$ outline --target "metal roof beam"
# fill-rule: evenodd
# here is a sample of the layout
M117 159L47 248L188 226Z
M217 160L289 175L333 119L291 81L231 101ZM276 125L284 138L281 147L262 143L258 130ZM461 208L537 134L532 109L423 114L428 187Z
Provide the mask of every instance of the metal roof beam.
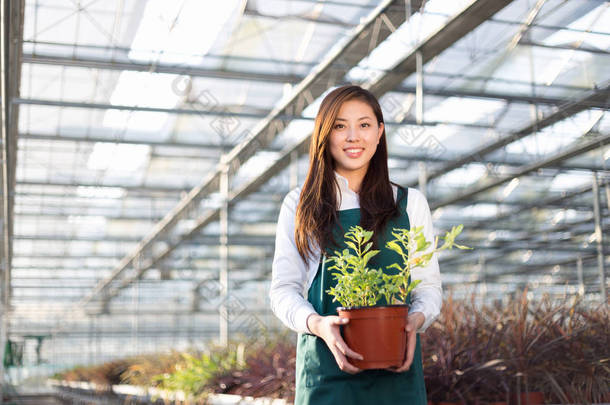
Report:
M91 136L85 135L86 130L83 130L83 136L62 136L41 134L29 133L20 133L19 139L48 141L57 142L101 143L113 143L156 146L174 148L198 149L208 151L221 152L227 148L233 148L239 144L220 145L216 143L201 143L179 142L172 140L165 141L143 140L121 139L116 139L98 136ZM279 147L269 146L263 150L272 151L281 151Z
M74 241L107 242L137 242L141 240L141 237L135 236L115 236L111 237L87 236L59 235L52 235L48 234L44 235L38 234L34 235L16 234L12 237L16 240L29 240L52 241ZM238 234L236 235L229 235L229 245L234 246L266 246L273 247L275 237L272 235L248 235ZM205 234L190 239L189 245L194 245L217 246L220 235Z
M190 66L162 64L158 63L140 63L132 61L125 54L124 56L116 55L113 60L82 57L70 57L58 55L50 55L25 53L23 56L23 63L58 66L125 71L134 71L150 73L163 73L218 79L223 79L278 83L297 83L303 78L295 75L276 73L262 73L247 71L228 70L214 69Z
M556 266L575 266L580 256L583 261L595 260L596 254L594 253L590 255L586 255L578 254L574 257L569 258L551 263L532 265L522 265L506 272L487 274L477 282L485 282L492 281L505 276L522 275L526 274L529 275L535 272L537 273L541 271L553 269Z
M136 186L128 186L120 183L102 184L91 182L81 182L75 183L69 182L47 181L38 181L20 180L17 186L45 186L78 187L110 188L112 189L119 188L129 191L144 191L153 193L157 192L160 193L174 193L178 195L182 192L188 192L190 189L184 186L180 187L156 186L152 185Z
M24 98L13 98L10 103L17 105L34 105L58 107L92 109L130 111L155 112L173 114L198 115L205 115L223 117L236 117L258 119L265 117L269 111L254 107L238 107L239 111L231 111L231 106L217 107L208 109L200 108L171 108L151 107L102 103L75 102L46 99ZM300 116L288 114L278 115L276 119L309 119Z
M422 49L429 49L439 52L447 48L468 32L465 28L471 29L485 21L485 19L511 2L507 0L499 1L487 1L479 0L468 7L448 22L446 26L451 26L452 30L447 31L442 28L428 38L415 50L404 59L409 61L416 51ZM288 165L293 153L302 154L307 153L310 136L308 136L292 148L288 148L277 161L258 177L231 193L230 201L239 200L258 189L271 178L276 175ZM396 73L392 74L392 81L399 83L411 73L415 71L415 66L402 63ZM193 232L197 231L218 218L218 212L209 212L207 216L201 217L198 226L194 228ZM385 89L389 81L382 76L371 88L376 89ZM189 233L180 239L185 240L194 233ZM153 263L166 257L162 255L156 259ZM469 24L462 24L461 20L468 20ZM428 54L428 58L432 58L436 54ZM428 47L427 44L434 44L434 47ZM383 93L376 94L379 98Z
M498 246L499 252L493 256L485 257L485 262L488 263L505 258L505 254L514 251L528 249L527 243L535 243L542 244L546 241L535 240L543 233L550 234L571 230L573 231L569 239L566 239L558 241L556 240L549 242L558 245L567 241L571 241L575 239L592 233L589 229L585 230L573 230L572 228L583 224L587 224L592 221L588 220L586 221L579 221L575 223L563 224L559 227L551 228L545 231L537 231L539 234L529 235L526 237L509 241L498 241L497 244L501 244L504 246ZM474 254L473 250L470 255L455 255L443 261L446 264L458 264L472 262L477 260L469 260ZM610 227L606 224L603 230L610 230ZM519 243L525 243L525 245L519 245Z
M233 173L262 147L269 145L285 127L282 116L298 116L310 104L327 90L331 86L343 79L347 66L356 66L375 47L392 33L392 29L387 26L398 27L407 17L404 0L386 0L380 5L356 28L350 32L350 36L339 46L333 47L329 53L294 90L292 95L286 99L255 127L246 140L229 152L214 171L184 199L144 238L133 252L124 258L114 270L112 276L100 283L76 305L75 309L79 310L98 295L110 296L106 290L114 280L133 264L136 259L140 262L137 272L137 278L150 266L166 257L187 237L201 228L201 224L213 219L218 219L219 211L215 210L200 218L192 230L178 237L160 255L152 256L152 248L155 241L163 234L173 229L179 218L188 213L201 198L219 189L221 173L227 168ZM421 5L418 0L412 6L411 12L417 11ZM116 290L111 294L116 296ZM147 260L142 262L141 257Z
M71 212L62 209L62 212L15 212L14 216L20 218L55 218L61 220L67 220L71 217L77 216L83 218L104 216L107 220L130 222L134 221L155 222L162 219L162 215L119 215L115 213L101 212L91 212L89 207L82 206ZM236 219L239 217L233 217L230 219L240 225L248 224L275 224L277 220L277 216L268 215L263 217L252 220ZM478 229L497 229L514 230L523 229L518 225L510 226L507 224L484 224L475 226L469 226L469 230ZM574 206L554 205L546 208L562 209L569 208L575 211L581 211L590 212L591 208L583 204ZM518 207L524 205L518 202L503 205ZM473 204L470 202L461 202L456 204L463 206ZM243 209L249 213L256 212L256 208ZM480 201L476 202L490 204L498 203L490 200L489 202ZM268 210L258 210L264 214ZM606 215L609 211L605 210L602 215ZM23 203L16 206L21 208ZM110 211L115 211L114 206ZM82 211L87 209L87 213Z
M397 85L416 69L414 64L404 62L414 59L415 52L425 50L425 57L427 61L446 49L488 18L511 2L511 0L478 0L467 7L457 15L450 19L448 23L426 39L411 53L405 57L402 63L398 63L396 71L382 76L374 82L363 86L372 88L375 95L379 97L389 90L391 84ZM259 188L288 165L292 156L306 153L311 134L296 145L288 148L276 162L263 173L256 178L230 194L229 203L231 205ZM173 248L189 238L211 222L218 220L219 210L212 210L199 218L197 225L190 231L176 239L176 243L163 253L149 260L136 274L142 274L148 266L151 266L167 257ZM96 291L93 295L98 294L105 286L101 286L100 290ZM367 51L363 48L360 52L363 56ZM93 297L89 296L82 302L87 302ZM118 290L108 295L116 296ZM129 279L123 285L129 285Z
M517 209L500 214L490 218L479 220L471 224L473 226L479 226L488 223L493 224L504 219L511 219L520 214L535 208L542 208L580 196L592 190L591 184L577 189L564 192L559 195L554 195L532 201ZM461 201L455 203L458 204L463 202Z
M452 204L458 201L467 200L474 196L510 181L515 178L521 177L544 167L557 164L563 161L601 147L610 143L610 134L606 134L590 139L559 152L538 162L529 165L525 165L514 173L489 182L483 185L477 185L465 189L465 191L436 203L431 203L431 210L436 208Z
M60 136L39 134L23 133L19 135L19 139L38 140L46 140L55 142L104 143L110 143L131 144L181 148L190 149L197 149L208 151L221 152L225 146L214 144L188 143L170 141L166 142L162 141L128 140L85 136L87 137ZM435 155L426 155L416 151L412 152L389 153L389 159L404 160L410 162L420 162L447 163L459 158L456 156L443 157ZM510 166L519 166L525 164L528 160L520 156L515 156L508 159L501 159L490 157L477 161L484 164L500 164ZM569 165L563 164L555 166L548 166L552 168L570 170L604 170L603 166L584 163L573 163ZM261 150L277 152L283 150L278 147L269 146ZM181 157L175 156L170 156L158 155L158 157L165 158L174 158L178 159ZM230 144L225 147L234 148L238 144Z
M320 17L313 17L305 14L297 15L293 14L285 15L275 15L262 13L251 7L251 3L247 3L244 11L244 15L265 19L280 20L283 22L291 20L310 22L327 25L338 26L346 28L353 28L355 25L336 18L331 18L319 16Z
M457 159L444 165L440 168L427 174L428 181L441 176L466 164L481 160L487 155L507 145L554 124L580 112L590 108L589 104L602 105L609 108L608 101L610 97L610 86L607 82L599 89L588 91L576 101L570 101L561 106L557 110L527 126L496 141L481 146L473 151L468 153ZM415 186L416 182L409 185Z
M288 112L277 114L273 110L269 111L259 109L255 107L245 107L247 108L227 106L222 107L218 106L204 109L190 108L168 108L150 107L101 103L76 102L42 99L26 98L16 98L11 101L15 104L51 106L66 108L73 108L134 111L155 112L174 114L201 115L235 118L265 119L270 115L274 115L273 122L277 128L275 130L283 130L285 123L295 119L313 121L313 118L308 117L301 115L301 111L294 113ZM440 123L456 125L467 128L490 129L493 128L488 125L476 123L455 123L444 121ZM412 124L415 122L408 119L401 122L385 121L387 126ZM301 101L298 109L303 109L309 102L314 100L308 92L307 101ZM440 122L424 122L423 125L435 125ZM269 144L261 144L259 149L267 147ZM240 143L237 147L243 146Z
M516 208L494 216L489 218L480 219L470 223L467 222L464 224L467 229L487 229L485 225L489 225L492 228L498 228L500 221L504 220L513 221L517 220L522 214L529 213L530 210L537 209L543 209L580 196L591 191L592 187L590 185L575 190L563 192L560 196L554 195L545 198L537 199L534 201L528 202L523 205ZM459 201L454 204L459 205L470 204L470 202ZM593 209L588 205L588 212ZM586 208L583 204L582 209Z
M504 100L510 103L522 103L544 105L553 105L560 106L566 104L566 98L543 96L536 96L525 94L503 93L495 91L491 92L487 91L477 91L462 89L435 88L428 86L423 88L423 92L424 96L459 97L496 100ZM607 108L607 102L597 99L587 101L587 108ZM400 93L410 93L414 94L416 91L415 86L400 86L391 92ZM423 77L434 76L432 75L441 76L437 73L435 74L426 72ZM487 78L490 82L494 80Z
M133 221L156 222L162 219L162 215L156 215L152 216L140 215L129 216L104 213L75 211L73 212L68 212L62 211L61 213L43 212L32 212L28 213L20 212L15 213L15 216L21 218L55 218L68 221L72 216L85 217L97 217L102 216L109 220L116 221L124 221L129 222ZM238 224L276 224L277 219L270 216L253 220L239 220ZM255 209L247 209L248 214L258 211ZM88 210L90 208L84 207L82 209ZM266 210L258 210L263 212ZM232 220L235 218L229 218Z
M122 61L116 59L111 61L93 58L77 57L69 57L58 55L48 55L27 53L22 56L25 63L112 70L125 71L136 71L179 74L193 77L214 78L238 80L249 80L296 84L305 77L300 75L289 75L277 73L272 74L255 72L227 70L221 70L173 65L137 63L126 58ZM540 96L520 95L509 93L470 91L465 89L448 90L439 88L425 87L423 91L425 95L434 95L448 97L469 97L489 99L500 99L512 102L559 105L565 103L565 98L560 98ZM416 88L407 86L399 86L392 92L403 93L414 93ZM448 77L453 75L440 72L426 72L424 76ZM601 102L591 102L590 107L595 108L604 108Z
M555 45L545 44L541 42L521 39L517 45L524 46L538 47L542 48L551 49L568 50L581 52L585 52L607 56L610 55L610 52L606 50L590 46L584 45L583 47L582 42L576 46L577 42L566 44L557 44Z

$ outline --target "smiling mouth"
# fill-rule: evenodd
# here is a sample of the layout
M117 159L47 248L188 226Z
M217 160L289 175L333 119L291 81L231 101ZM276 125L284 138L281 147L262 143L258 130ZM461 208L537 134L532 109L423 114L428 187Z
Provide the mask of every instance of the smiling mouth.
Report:
M349 149L344 149L344 151L348 157L353 158L358 158L362 155L364 148L347 148Z

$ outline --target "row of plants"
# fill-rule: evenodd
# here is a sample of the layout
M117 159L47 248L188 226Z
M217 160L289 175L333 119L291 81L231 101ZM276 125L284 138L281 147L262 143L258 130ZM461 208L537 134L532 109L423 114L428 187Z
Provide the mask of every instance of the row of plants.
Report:
M446 299L440 316L421 337L424 354L424 371L430 403L501 404L533 404L536 396L543 397L546 403L566 403L579 404L608 402L610 389L610 321L607 306L591 307L570 298L558 301L545 298L531 302L525 290L520 298L507 305L479 305L475 297L468 301ZM142 356L113 361L94 367L81 367L59 374L55 378L74 381L89 381L108 386L119 383L181 391L196 398L204 398L207 393L229 393L247 396L282 398L292 401L294 397L295 350L293 336L284 334L247 341L231 343L227 348L213 347L204 352L173 353ZM515 394L538 392L527 399Z
M211 345L205 350L189 350L184 352L156 353L136 356L109 361L99 365L77 366L69 370L57 373L50 378L56 380L74 382L93 382L100 391L111 392L113 385L126 384L141 387L150 387L173 392L180 391L190 398L190 403L205 403L207 396L212 393L219 393L258 397L282 398L292 402L294 397L294 386L296 349L291 335L285 332L258 337L257 340L241 337L229 342L228 346Z
M610 321L607 304L596 307L587 306L573 298L567 297L562 300L551 300L547 296L535 302L528 300L526 289L519 298L504 306L500 304L489 306L477 305L474 298L469 302L456 302L449 298L445 303L441 317L426 332L422 341L425 355L424 362L425 376L430 398L435 401L461 401L465 403L485 402L524 403L514 396L523 392L542 393L548 403L598 403L610 401Z

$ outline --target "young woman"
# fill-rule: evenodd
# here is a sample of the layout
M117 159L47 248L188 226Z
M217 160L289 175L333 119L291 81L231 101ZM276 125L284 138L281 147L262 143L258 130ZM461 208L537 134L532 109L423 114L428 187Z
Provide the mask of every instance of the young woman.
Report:
M394 227L408 228L423 225L426 239L433 240L433 229L428 204L422 193L412 188L405 189L389 181L387 161L387 146L382 111L376 98L369 92L357 86L349 85L334 89L324 98L317 115L310 147L310 161L308 174L303 186L291 190L283 201L278 219L270 296L272 310L285 325L298 333L295 405L316 404L399 404L426 405L426 400L419 337L439 314L442 302L441 280L436 256L427 267L412 270L412 279L423 281L413 290L407 328L408 350L404 364L399 368L380 370L361 370L350 364L349 359L363 357L348 347L341 336L340 327L347 322L336 315L338 304L325 292L334 284L325 257L344 247L343 235L353 224L375 231L374 249L385 245L385 241L391 238L390 230ZM397 259L383 249L369 262L372 268L383 268Z

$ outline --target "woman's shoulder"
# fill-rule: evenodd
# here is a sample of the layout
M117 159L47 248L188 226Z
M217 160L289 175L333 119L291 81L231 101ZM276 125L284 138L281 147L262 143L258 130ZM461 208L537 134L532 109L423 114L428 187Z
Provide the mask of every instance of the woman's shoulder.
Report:
M410 214L417 217L426 216L430 216L430 210L429 206L428 201L424 193L417 188L408 187L407 210Z
M426 200L426 198L424 194L417 188L409 187L405 187L408 193L409 200L417 201Z
M289 191L285 196L283 202L284 205L293 210L295 210L299 200L302 188L302 186L297 186Z
M392 182L392 186L394 193L395 200L399 197L398 193L400 189L402 193L406 193L407 201L407 208L416 206L420 206L423 202L427 206L427 200L424 194L418 189L413 187L403 186L399 184L393 183Z
M408 196L410 200L410 198L412 193L419 190L417 190L410 187L403 186L399 184L392 182L391 184L395 199L402 196Z

